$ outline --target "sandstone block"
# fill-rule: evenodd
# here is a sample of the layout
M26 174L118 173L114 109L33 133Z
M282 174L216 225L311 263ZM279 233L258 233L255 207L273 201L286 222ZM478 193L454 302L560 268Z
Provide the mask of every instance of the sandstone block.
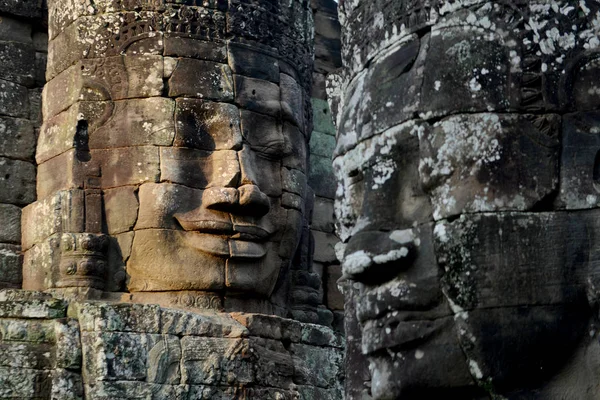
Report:
M66 316L66 311L67 303L61 300L55 299L50 299L46 300L17 300L0 302L0 317L7 318L47 319L62 318Z
M81 328L81 332L124 332L147 333L159 333L160 329L160 307L148 304L116 304L85 302L74 304L74 309Z
M49 58L47 76L49 80L76 63L83 58L100 61L104 59L122 54L133 55L141 54L148 55L163 55L163 36L157 26L161 18L153 11L142 11L137 14L133 12L116 13L114 12L78 18L55 37L54 32L50 32L50 37L54 39L50 41L48 50ZM117 35L111 33L133 23L138 18L144 18L151 22L144 26L145 33L152 31L157 32L132 43L126 42L119 42ZM111 32L107 31L105 27L110 25L114 28Z
M354 146L357 142L366 139L413 118L414 113L418 111L421 103L422 69L428 46L429 36L425 35L422 39L412 38L405 40L389 49L384 57L365 73L358 75L348 88L344 97L344 102L339 119L345 123L338 124L339 136L337 153L343 152ZM315 121L319 122L320 113L316 111L317 117ZM400 86L403 91L397 91Z
M24 21L7 16L5 16L0 23L0 36L2 40L9 41L18 42L28 44L32 44L32 28L30 24Z
M202 212L200 210L203 200L204 190L195 189L185 186L168 183L153 184L149 183L141 186L139 190L139 199L140 203L139 216L135 228L137 230L153 228L157 228L178 229L178 224L174 217L175 214L182 213L198 209L198 213ZM229 218L226 214L210 210L205 210L207 216L213 219L218 216L225 220Z
M276 83L280 80L278 59L266 51L262 52L256 47L251 47L242 43L237 43L232 41L228 43L228 56L229 64L234 74L241 75L258 79L270 81Z
M509 54L504 44L499 40L483 40L472 34L472 30L465 30L461 27L442 28L431 37L427 60L424 67L423 78L422 101L423 106L420 111L431 116L441 116L459 112L478 112L506 110L510 106L515 104L516 90L510 86L508 69L511 65ZM453 69L440 68L440 65L456 65Z
M327 284L326 293L326 303L327 307L333 310L344 310L344 297L339 288L337 282L342 276L342 270L340 265L332 265L327 267L325 280Z
M14 368L0 368L0 396L6 398L29 399L40 399L47 398L46 389L50 389L50 384L49 371L22 368L16 371ZM3 5L0 2L0 7Z
M113 381L118 380L141 381L146 379L148 371L148 350L147 346L150 338L148 334L108 332L90 332L82 331L81 336L83 363L83 376L99 381Z
M52 368L53 361L52 346L47 344L30 344L8 343L2 342L0 345L0 368L12 368L15 372L24 369L48 370Z
M30 111L28 117L34 125L34 127L37 131L42 124L42 88L38 87L29 90L29 105Z
M281 199L281 203L282 207L290 209L295 209L303 213L305 209L305 203L304 199L300 196L292 193L287 192L283 192Z
M237 338L249 336L249 332L245 325L239 323L233 314L233 319L226 314L213 314L209 313L203 314L196 312L183 311L163 308L161 311L161 333L180 336L196 336L226 338Z
M36 173L34 165L28 162L0 157L0 183L3 189L0 193L0 203L5 203L19 205L26 205L34 201L36 197L35 189Z
M283 124L282 132L285 144L285 152L286 156L283 160L283 165L284 167L297 169L303 171L307 171L307 148L306 139L300 130L292 124L287 122Z
M332 165L331 157L313 156L311 158L308 185L315 191L315 195L331 199L335 198L335 193L337 185Z
M137 196L137 188L133 186L126 186L113 189L108 189L104 191L104 209L108 234L117 234L131 230L137 221L139 206Z
M276 157L280 157L285 150L286 143L282 131L282 127L280 123L277 119L250 111L242 110L241 115L241 121L242 135L255 151Z
M293 385L292 381L294 373L294 367L292 357L280 341L261 338L249 338L251 351L255 355L256 359L255 363L256 367L256 382L260 385L271 386L279 388L288 389Z
M250 383L255 381L254 373L250 359L250 347L247 339L229 339L211 338L185 337L181 339L182 353L182 383L193 384L228 385Z
M60 250L60 234L55 234L26 250L23 257L23 288L29 290L37 290L41 291L56 287L58 276L56 267L60 262L61 251Z
M23 43L4 41L0 41L0 79L14 82L24 86L30 87L34 84L35 78L35 49L31 43Z
M202 60L212 61L220 63L227 63L227 49L225 43L213 42L205 41L194 38L188 38L170 34L166 34L164 40L165 56L192 58Z
M241 180L243 184L253 184L259 187L260 191L268 196L275 197L280 197L282 192L281 173L281 162L278 160L271 160L260 156L258 153L247 146L244 146L243 150L238 153L241 172Z
M307 188L307 180L306 176L302 171L295 169L281 168L281 174L282 190L299 195L301 197L305 197Z
M0 242L9 243L21 243L21 209L17 206L6 204L0 204L0 225L3 229L0 229Z
M30 319L20 319L4 318L0 320L0 328L4 332L3 339L4 342L30 343L33 344L50 344L55 343L55 336L54 321L41 319L34 320ZM3 293L9 291L5 289ZM2 301L6 301L5 297Z
M235 151L226 150L211 152L182 148L161 148L161 181L167 181L175 183L179 183L194 188L203 189L209 187L230 187L237 185L237 181L239 176L239 165L237 155Z
M103 150L93 150L91 153L92 160L96 159L96 161L101 167L102 174L101 179L103 188L109 188L122 186L139 184L145 182L154 182L158 181L160 175L159 160L159 152L158 148L150 146L142 146L140 147L134 147Z
M82 365L82 359L79 321L75 319L62 319L60 320L56 320L54 325L55 343L55 367L67 369L76 370Z
M280 318L262 314L232 313L231 316L242 325L247 328L249 335L263 338L279 340L282 338L282 321Z
M294 377L294 381L299 384L305 384L325 388L330 388L336 384L342 371L343 358L340 352L333 349L294 343L289 346L295 364ZM313 373L318 370L318 374Z
M37 0L31 1L24 3L19 2L14 0L0 0L0 10L10 14L27 18L35 18L41 16L41 1Z
M50 400L84 400L83 382L80 373L70 371L65 369L56 369L51 372L52 389L50 395Z
M211 61L188 59L180 59L169 81L169 96L176 97L184 96L189 97L196 97L225 102L233 100L233 80L230 68L225 64L216 63Z
M6 80L0 80L0 114L20 118L28 118L30 113L29 102L29 94L26 87Z
M569 114L563 117L562 130L562 152L560 170L560 191L557 201L559 207L569 209L585 209L597 207L600 203L600 159L598 155L600 151L600 135L596 132L599 122L600 115L596 112Z
M38 166L37 185L37 191L38 199L42 200L58 191L67 191L70 189L82 189L86 186L98 187L100 182L100 170L98 164L95 159L93 161L88 158L89 154L78 154L76 150L72 149L60 155L50 159ZM116 158L119 151L116 151L113 154ZM60 175L56 174L55 171L62 171Z
M453 222L439 222L434 229L436 251L441 265L446 270L443 283L450 299L464 310L517 307L554 306L569 304L574 305L584 294L583 278L591 271L588 259L579 259L568 255L590 253L590 261L595 255L594 245L590 240L587 232L597 229L597 210L572 213L522 213L518 212L502 214L488 213L465 215ZM533 268L532 265L543 265L545 268ZM514 280L515 276L522 276L527 278Z
M310 153L316 155L331 159L334 153L335 147L335 137L331 135L322 133L317 131L313 131L310 141Z
M311 229L320 231L328 233L334 233L334 205L332 200L318 196L316 196L315 199L311 224Z
M314 254L314 260L318 262L328 263L332 263L337 261L335 250L336 244L340 242L339 238L334 234L317 231L312 231L314 238L314 243L315 247Z
M280 115L281 108L280 99L280 90L278 85L264 80L256 79L239 75L234 75L235 97L235 102L243 109L269 115L276 117Z
M281 106L284 118L298 126L301 131L305 132L304 115L305 105L304 98L305 94L303 88L290 76L286 74L280 74Z
M5 287L12 288L10 287L18 288L22 281L22 274L21 270L23 261L23 257L21 253L21 247L16 245L6 244L0 243L0 287L5 288Z
M194 148L204 150L237 150L241 148L241 141L240 120L238 108L231 104L210 102L196 99L177 99L177 106L175 116L177 134L174 142L174 146Z
M556 115L538 116L504 114L500 115L484 113L449 117L433 125L432 130L426 129L420 137L421 159L419 169L424 188L431 194L435 220L466 212L518 210L522 211L532 209L547 196L556 190L558 179L558 163L560 118Z
M79 101L102 101L109 100L116 101L126 99L147 98L161 95L163 90L163 57L155 55L135 55L106 57L94 60L81 60L68 68L49 81L44 91L44 115L48 118L66 109Z
M6 118L0 118L0 156L20 159L25 160L32 160L35 151L36 141L35 133L32 123L28 120L24 119Z
M89 145L91 149L103 149L115 147L140 146L150 145L161 146L172 145L175 134L175 126L173 118L175 107L174 100L158 97L151 98L116 101L111 114L107 121L98 125L97 129L90 131L89 136Z
M311 101L313 109L313 127L314 131L320 132L331 136L335 136L336 130L333 120L333 117L329 105L327 101L315 98L311 98ZM329 155L333 154L333 152L326 154L321 155Z
M22 241L23 247L26 251L35 244L40 243L45 239L56 233L63 232L83 232L85 224L83 211L84 203L84 192L81 190L73 190L69 191L63 191L56 193L52 196L36 202L28 206L23 209L22 224Z
M52 117L47 117L41 127L37 145L37 150L35 155L37 163L40 164L71 149L76 148L82 152L89 150L89 134L94 131L101 125L105 123L112 113L115 104L104 101L88 102L77 103L66 110Z

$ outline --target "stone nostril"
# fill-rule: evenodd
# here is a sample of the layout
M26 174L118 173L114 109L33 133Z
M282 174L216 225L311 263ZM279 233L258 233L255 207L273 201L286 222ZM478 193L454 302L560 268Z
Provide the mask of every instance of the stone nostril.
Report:
M244 214L259 216L264 216L270 211L270 200L268 196L262 192L258 186L254 185L244 185L238 188L239 194L239 199L240 211Z

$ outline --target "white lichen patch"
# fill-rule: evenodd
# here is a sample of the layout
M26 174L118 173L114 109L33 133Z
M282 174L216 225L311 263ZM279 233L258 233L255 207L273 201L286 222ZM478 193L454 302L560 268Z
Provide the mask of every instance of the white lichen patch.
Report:
M483 374L479 366L475 360L470 359L468 363L469 370L473 377L479 380L483 379Z

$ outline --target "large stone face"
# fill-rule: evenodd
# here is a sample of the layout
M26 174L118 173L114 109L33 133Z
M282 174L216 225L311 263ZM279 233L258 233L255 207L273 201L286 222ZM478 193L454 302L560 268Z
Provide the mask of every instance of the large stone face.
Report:
M310 268L311 239L303 234L312 207L306 207L313 194L307 190L308 142L312 128L309 91L313 65L312 10L307 2L294 1L289 4L205 2L201 5L191 4L53 0L49 2L48 79L43 95L44 120L36 153L38 204L26 210L26 288L67 290L73 268L81 285L80 273L89 272L95 289L130 291L136 299L149 298L144 292L161 292L161 302L230 310L247 307L237 297L253 299L248 309L283 314L288 312L292 262L305 269ZM87 259L77 263L62 242L70 235L80 239L88 234L107 236L108 246L92 256L94 269ZM15 84L24 84L28 75L25 69ZM94 282L101 269L105 285ZM190 293L199 301L182 301ZM333 260L333 248L328 248L326 258ZM73 198L58 193L78 193ZM20 196L16 189L10 196Z
M597 334L598 271L596 260L598 189L598 109L597 3L558 1L503 2L383 1L341 3L344 70L327 82L338 127L333 167L338 179L335 208L337 228L343 243L336 248L343 254L342 268L348 293L346 307L349 359L359 364L365 355L370 362L369 377L364 366L348 365L347 397L360 400L368 390L374 399L407 398L596 398L600 392L599 385L578 379L600 370Z

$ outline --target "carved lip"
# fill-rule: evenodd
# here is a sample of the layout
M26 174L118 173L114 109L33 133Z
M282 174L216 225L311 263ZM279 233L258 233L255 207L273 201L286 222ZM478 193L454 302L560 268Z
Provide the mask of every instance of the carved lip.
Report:
M407 315L429 315L423 318L432 318L444 315L450 315L451 311L445 300L439 285L439 279L436 275L411 281L397 278L382 285L368 287L362 292L357 300L356 313L360 322L379 319L391 313Z
M405 321L399 313L398 315L376 321L369 321L364 324L362 331L362 352L365 354L372 354L382 350L389 349L405 350L412 349L422 346L426 342L430 340L435 336L451 328L452 318L424 319Z
M186 231L191 232L196 232L202 234L220 236L233 239L247 241L253 241L258 242L267 240L272 234L267 230L261 226L249 224L245 225L234 224L226 221L210 220L190 220L182 218L177 218L177 220Z
M229 258L254 259L263 258L267 252L267 248L266 243L259 243L252 241L236 239L232 235L228 236L218 235L210 233L208 234L195 231L190 232L186 232L185 240L189 246L205 253L220 257Z

